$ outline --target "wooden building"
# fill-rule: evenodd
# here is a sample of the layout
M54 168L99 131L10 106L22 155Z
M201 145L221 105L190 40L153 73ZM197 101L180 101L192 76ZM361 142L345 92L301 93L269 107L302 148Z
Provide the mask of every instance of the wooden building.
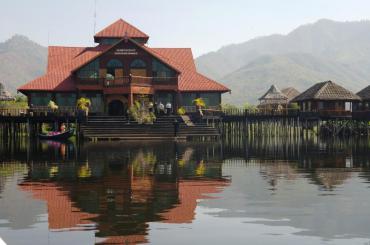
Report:
M287 107L288 101L288 97L284 94L274 85L272 85L269 89L263 96L259 98L260 103L258 106L259 109L268 110L272 110L283 109Z
M296 97L294 98L292 102L296 102L300 105L301 112L318 112L323 115L334 116L350 116L352 111L352 104L360 101L362 99L357 95L337 84L331 81L327 81L325 82L317 83Z
M358 103L355 109L357 110L364 111L369 111L370 109L370 85L368 86L357 93L357 95L361 98L361 102Z
M281 90L281 92L285 95L286 95L288 99L288 103L289 103L296 97L301 93L296 89L293 87L288 87Z
M221 102L221 94L230 91L227 87L198 73L196 69L191 49L187 48L154 48L147 46L149 36L130 24L120 19L99 32L94 37L94 41L98 44L94 47L68 47L52 46L48 48L48 62L46 74L20 87L18 91L28 96L30 104L34 106L46 106L50 100L54 100L59 107L68 107L75 106L78 97L87 97L93 102L89 112L96 114L122 115L126 113L128 108L135 101L171 103L174 109L180 106L193 106L193 100L199 97L203 98L208 106L219 106Z

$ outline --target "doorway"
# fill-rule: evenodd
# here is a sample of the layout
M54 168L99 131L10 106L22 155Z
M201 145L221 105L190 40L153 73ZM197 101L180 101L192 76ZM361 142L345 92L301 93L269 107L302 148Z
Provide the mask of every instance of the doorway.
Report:
M118 100L112 100L108 105L108 112L109 116L122 116L126 114L125 107L125 106L122 101Z

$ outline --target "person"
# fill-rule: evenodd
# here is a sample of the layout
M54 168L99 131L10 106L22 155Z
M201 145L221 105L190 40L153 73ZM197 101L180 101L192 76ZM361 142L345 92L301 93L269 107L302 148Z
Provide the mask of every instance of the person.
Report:
M148 109L151 114L153 111L153 105L154 107L153 102L150 101L148 104Z
M159 102L158 108L160 115L163 115L164 113L164 108L165 110L164 105L162 102Z
M166 105L166 114L169 115L171 114L172 106L173 105L169 102L167 102Z
M174 127L174 136L177 137L179 129L179 123L177 119L174 119L173 125Z
M155 101L153 106L155 115L158 115L158 106L157 101L156 103Z
M60 131L63 132L67 131L66 130L66 127L64 123L62 123L60 127Z

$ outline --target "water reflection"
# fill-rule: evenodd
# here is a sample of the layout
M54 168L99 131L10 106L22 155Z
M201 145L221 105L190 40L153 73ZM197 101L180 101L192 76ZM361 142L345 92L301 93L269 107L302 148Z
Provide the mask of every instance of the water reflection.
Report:
M370 223L370 212L367 208L370 176L369 165L369 141L357 139L340 140L335 138L327 140L312 138L308 140L276 138L256 138L242 141L218 143L130 142L107 142L76 144L72 142L20 142L0 145L0 236L10 243L27 244L27 237L32 238L36 244L64 244L70 242L84 244L133 244L154 242L158 244L171 244L167 237L178 236L183 238L175 243L221 243L225 227L221 224L230 224L229 232L253 242L272 243L277 235L290 237L284 242L341 243L362 244L370 239L367 227ZM215 232L214 236L202 236L198 231ZM189 237L184 237L184 227L190 228ZM248 227L255 232L242 231ZM244 243L236 241L230 238L233 243Z

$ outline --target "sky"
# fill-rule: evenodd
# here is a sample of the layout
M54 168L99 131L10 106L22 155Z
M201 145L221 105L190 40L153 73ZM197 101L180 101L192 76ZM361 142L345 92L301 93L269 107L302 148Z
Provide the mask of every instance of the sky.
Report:
M370 0L182 0L39 0L0 0L0 42L5 41L15 34L21 34L42 45L93 46L94 20L96 20L96 32L120 18L129 22L150 36L149 45L153 47L192 47L195 57L211 51L215 51L223 46L243 42L256 37L279 33L286 34L302 24L313 23L323 18L339 21L354 21L370 19ZM96 19L94 17L95 1L96 1Z

